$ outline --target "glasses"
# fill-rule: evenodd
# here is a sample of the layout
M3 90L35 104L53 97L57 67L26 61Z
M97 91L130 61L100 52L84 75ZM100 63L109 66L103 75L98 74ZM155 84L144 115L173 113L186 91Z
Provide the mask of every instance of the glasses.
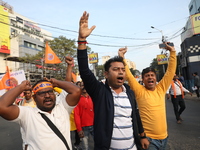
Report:
M46 91L36 92L38 93L36 94L42 97L44 97L46 94L47 92L49 95L53 95L54 94L54 90L50 90Z

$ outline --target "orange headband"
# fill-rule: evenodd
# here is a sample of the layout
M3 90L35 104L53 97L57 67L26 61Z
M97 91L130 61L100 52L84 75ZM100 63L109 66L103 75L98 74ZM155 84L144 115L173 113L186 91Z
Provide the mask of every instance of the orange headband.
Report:
M43 82L39 83L34 87L32 91L34 92L35 95L39 90L40 90L48 87L53 88L52 84L49 82Z

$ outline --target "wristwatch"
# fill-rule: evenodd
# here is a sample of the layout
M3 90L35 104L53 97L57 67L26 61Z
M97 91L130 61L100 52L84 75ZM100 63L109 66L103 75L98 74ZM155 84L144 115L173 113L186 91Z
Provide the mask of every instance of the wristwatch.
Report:
M144 133L144 136L140 136L141 139L147 138L146 135L146 133Z

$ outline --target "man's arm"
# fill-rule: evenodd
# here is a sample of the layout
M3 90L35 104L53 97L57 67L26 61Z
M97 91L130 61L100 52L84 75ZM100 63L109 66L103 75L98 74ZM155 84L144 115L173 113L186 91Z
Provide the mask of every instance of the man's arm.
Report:
M65 57L65 62L67 63L66 76L65 81L71 82L72 81L72 77L71 73L72 75L72 70L74 63L74 62L73 58L68 55L68 56Z
M136 97L138 92L136 91L141 91L141 88L140 88L142 85L138 83L138 82L133 75L130 70L126 62L125 58L125 54L127 51L127 47L123 48L120 48L118 51L118 56L122 57L123 58L125 59L123 60L125 64L125 68L126 76L128 82L132 90L135 92L136 95Z
M62 81L52 78L51 77L50 81L53 85L54 87L58 87L65 90L68 94L66 97L66 102L67 102L69 106L73 106L77 105L77 104L79 101L81 93L81 91L80 87L79 87L72 83L67 81Z
M96 96L98 95L94 92L98 92L96 91L99 90L99 86L98 86L100 83L96 78L89 68L88 65L87 47L86 45L87 43L86 39L91 33L95 28L95 26L92 26L89 30L88 26L88 22L89 14L86 12L84 12L80 19L79 26L78 44L78 49L77 54L79 70L81 77L84 83L84 85L88 93L91 97Z
M21 84L12 89L8 91L1 97L0 98L0 117L1 115L4 119L9 120L13 120L17 118L19 114L19 107L17 105L13 105L13 102L14 104L16 98L25 90L31 89L31 86L29 81L23 81Z
M80 19L79 24L79 30L78 41L80 41L80 44L78 44L78 50L85 50L86 48L86 42L85 43L81 43L81 41L86 41L87 36L88 37L95 28L97 26L92 26L89 30L88 25L88 23L89 13L88 13L85 11Z
M161 86L164 91L165 92L166 92L172 81L175 74L177 61L176 60L176 51L174 47L173 46L169 46L166 42L165 45L166 45L165 49L171 52L170 53L169 61L166 73L165 72L164 76L160 82L158 84L160 88Z

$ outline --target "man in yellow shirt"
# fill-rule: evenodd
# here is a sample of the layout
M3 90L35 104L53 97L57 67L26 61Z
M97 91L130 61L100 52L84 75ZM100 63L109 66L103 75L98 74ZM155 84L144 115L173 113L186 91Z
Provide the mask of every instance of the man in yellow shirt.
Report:
M176 52L174 48L175 47L170 46L166 43L165 42L166 46L165 49L170 51L170 54L168 67L166 72L164 76L160 82L156 84L157 80L156 77L156 73L154 69L149 67L142 70L142 80L144 84L144 85L139 84L130 71L127 65L125 65L125 68L127 79L131 88L134 92L136 97L136 99L140 113L141 118L144 129L150 143L148 150L165 150L167 143L168 134L167 131L166 110L165 103L165 98L166 92L168 88L170 85L175 73L176 67ZM121 48L118 52L119 56L123 57L127 50L126 46L125 48Z

